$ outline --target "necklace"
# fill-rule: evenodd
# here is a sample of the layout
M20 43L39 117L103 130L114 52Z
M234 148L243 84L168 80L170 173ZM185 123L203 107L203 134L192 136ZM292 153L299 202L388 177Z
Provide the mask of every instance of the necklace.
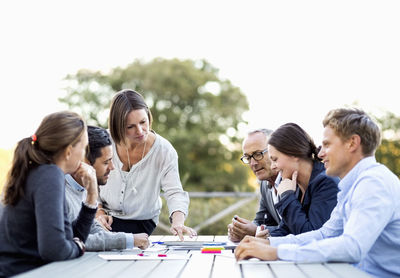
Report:
M129 152L127 147L125 146L127 156L128 162L128 172L129 172L131 168L130 157ZM143 160L144 155L146 147L147 141L147 137L144 144L144 147L142 153L141 160Z
M124 145L126 151L128 163L128 168L126 174L122 169L122 167L117 167L122 181L123 187L122 194L124 194L126 187L127 189L128 183L127 185L128 178L131 174L130 172L131 168L131 164L130 160L129 151L126 145ZM143 148L141 160L143 160L144 155L146 147L147 141L147 136L144 144L144 148ZM131 189L134 195L135 194L137 193L136 184L133 184ZM123 203L120 208L121 214L119 215L126 215L124 214ZM133 151L137 148L135 146L135 148Z

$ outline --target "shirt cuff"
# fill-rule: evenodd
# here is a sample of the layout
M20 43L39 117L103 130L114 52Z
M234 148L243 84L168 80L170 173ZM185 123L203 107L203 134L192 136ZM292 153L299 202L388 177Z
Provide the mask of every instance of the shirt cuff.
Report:
M285 198L287 196L291 194L293 194L296 192L293 190L286 190L288 191L284 191L280 196L281 200Z
M98 203L97 200L95 205L88 204L90 203L84 202L84 204L85 206L91 209L97 209L98 207Z
M275 237L271 236L273 237L268 237L268 239L270 242L270 246L276 247L280 245L281 244L286 243L288 242L287 237Z
M126 249L130 249L134 248L134 235L129 233L125 233L126 239Z
M296 255L296 250L297 250L299 246L296 244L282 244L277 247L277 255L280 260L293 261L295 261Z

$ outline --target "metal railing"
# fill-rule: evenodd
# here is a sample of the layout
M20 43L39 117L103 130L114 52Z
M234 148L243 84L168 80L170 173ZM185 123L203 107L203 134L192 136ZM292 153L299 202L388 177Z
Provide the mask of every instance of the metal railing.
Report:
M214 223L243 206L247 204L257 198L259 198L259 192L188 192L190 198L224 198L228 197L235 198L244 198L239 200L233 204L222 210L213 216L204 221L193 228L196 232L200 231L204 227L210 225ZM160 221L157 226L161 229L167 232L171 231L170 230L170 225L164 223Z

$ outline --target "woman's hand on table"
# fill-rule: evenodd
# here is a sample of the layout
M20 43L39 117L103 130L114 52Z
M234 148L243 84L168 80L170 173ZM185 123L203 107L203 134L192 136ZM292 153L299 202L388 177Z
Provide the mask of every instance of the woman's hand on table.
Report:
M172 218L172 222L170 230L173 235L177 235L182 242L184 240L184 236L183 236L186 232L190 237L197 236L197 232L193 229L184 225L184 217L185 219L183 212L179 211L174 211L171 217Z

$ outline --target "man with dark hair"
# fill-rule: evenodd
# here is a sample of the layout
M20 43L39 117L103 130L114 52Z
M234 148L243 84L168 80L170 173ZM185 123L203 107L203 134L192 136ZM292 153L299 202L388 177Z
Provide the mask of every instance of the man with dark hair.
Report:
M86 151L85 162L93 166L96 171L97 182L99 186L106 184L110 173L114 168L112 160L113 149L109 134L105 129L93 126L88 126L88 139L89 143ZM134 234L121 232L117 233L111 232L103 228L101 224L95 220L91 228L89 236L86 242L86 249L90 251L103 251L115 249L123 249L132 248L136 246L142 249L147 248L149 244L148 235L144 233ZM66 191L67 211L68 219L72 222L78 217L79 211L83 200L85 200L86 193L86 189L79 184L73 175L66 175Z
M108 179L109 174L114 168L112 161L112 145L110 137L107 131L103 128L92 126L88 126L88 137L89 143L87 147L86 154L85 156L89 164L93 166L96 170L97 179L98 185L105 185ZM97 159L102 157L105 159Z

